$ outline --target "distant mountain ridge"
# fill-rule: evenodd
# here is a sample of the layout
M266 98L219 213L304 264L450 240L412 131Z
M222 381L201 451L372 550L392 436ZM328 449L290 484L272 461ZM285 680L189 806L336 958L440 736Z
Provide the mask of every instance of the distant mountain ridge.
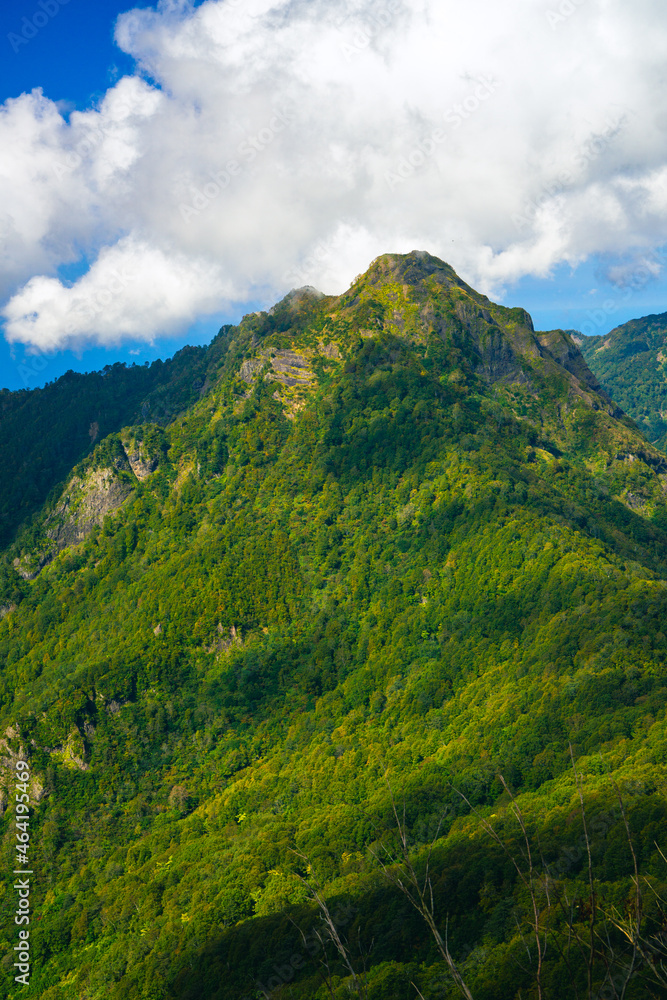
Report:
M155 361L149 366L127 366L117 363L99 372L82 374L71 371L42 388L16 391L0 390L0 544L7 544L20 523L38 509L50 492L82 457L90 452L97 442L125 425L140 422L167 423L199 397L219 362L216 340L208 348L186 347L165 362Z
M577 342L585 359L606 390L639 427L648 440L664 451L667 447L667 312L632 320L614 329L604 336L580 337Z

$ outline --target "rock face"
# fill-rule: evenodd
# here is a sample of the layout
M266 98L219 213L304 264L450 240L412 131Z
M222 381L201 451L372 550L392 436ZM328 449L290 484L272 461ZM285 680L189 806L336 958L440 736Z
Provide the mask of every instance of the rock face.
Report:
M265 361L261 358L253 358L244 361L241 366L239 375L245 382L249 384L253 381L257 374L264 366Z
M476 373L489 383L515 384L535 393L540 393L542 378L568 374L569 392L573 397L586 397L591 392L602 396L610 415L618 409L600 388L571 336L562 330L536 334L531 316L525 309L499 306L466 284L450 266L425 252L415 252L405 255L384 255L374 262L365 279L380 289L390 279L400 286L406 299L419 305L415 327L436 332L447 343L463 351Z
M274 349L269 352L262 352L258 357L249 359L243 362L240 369L240 377L250 385L268 362L272 369L265 376L266 381L277 381L288 387L309 386L315 379L308 360L304 355L291 350L278 350Z
M71 480L65 494L47 521L46 535L55 545L57 551L85 540L90 534L93 528L102 524L104 517L116 511L133 491L134 484L129 462L118 458L113 467L91 470L82 480L76 477Z
M89 470L83 477L74 476L69 482L61 498L44 523L44 541L39 551L23 555L14 559L13 566L24 580L34 580L45 565L52 561L62 549L86 541L94 527L100 527L105 517L117 511L133 492L138 478L125 456L118 456L111 466ZM139 464L139 471L144 473L149 463ZM4 614L12 610L9 606Z
M85 747L83 739L78 727L74 726L63 745L54 748L50 751L53 758L60 762L67 768L71 770L76 770L85 771L89 770L90 765L84 761Z
M267 376L267 380L280 382L284 385L291 387L298 386L309 386L314 377L306 358L302 355L290 350L277 350L270 358L270 362L273 369Z
M0 817L4 814L9 801L13 801L16 781L16 761L27 759L25 747L21 743L21 734L18 727L6 727L3 737L0 740ZM31 804L38 803L43 796L43 782L31 771L29 792ZM19 747L15 746L19 740Z
M41 570L53 557L56 553L40 553L38 554L27 554L19 558L18 557L13 560L13 565L18 574L26 581L34 580L39 574Z
M586 363L576 340L569 331L558 330L536 333L537 339L543 349L547 350L561 365L583 383L591 390L609 402L609 412L617 418L622 416L622 410L614 404Z
M134 451L128 451L126 448L126 453L129 464L136 478L141 482L147 479L156 469L158 465L158 458L152 458L144 454L140 448Z
M478 306L474 302L458 301L454 307L455 315L468 335L476 345L479 353L478 373L490 382L503 380L524 383L528 381L527 376L510 342L496 321L488 310ZM527 313L524 326L532 332L532 321Z

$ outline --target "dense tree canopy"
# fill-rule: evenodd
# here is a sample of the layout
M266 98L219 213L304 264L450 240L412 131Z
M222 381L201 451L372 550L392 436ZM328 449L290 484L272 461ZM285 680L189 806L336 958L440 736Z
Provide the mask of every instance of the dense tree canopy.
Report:
M667 444L667 380L665 366L667 359L667 314L663 313L629 321L604 336L579 338L581 349L591 369L620 406L633 418L649 441L664 449Z
M72 457L69 476L4 552L3 584L11 609L0 622L0 699L6 756L26 754L34 774L31 856L34 878L31 994L49 1000L78 997L159 1000L369 996L369 1000L460 997L460 987L428 922L397 885L397 872L430 873L434 920L474 1000L618 996L625 975L627 1000L667 995L655 962L663 955L666 898L665 701L667 690L667 461L596 388L568 334L535 334L527 314L493 305L432 257L382 257L339 300L303 293L218 335L203 392L172 421L141 420L109 430L87 455ZM52 524L79 517L95 474L129 488L78 544L55 545ZM10 904L1 925L5 968L0 997L19 997L11 968L16 932ZM2 822L5 873L13 868L14 814L8 797ZM30 557L45 556L32 581L16 572ZM548 947L540 965L534 922ZM342 947L326 931L327 910ZM1 889L13 904L11 873Z

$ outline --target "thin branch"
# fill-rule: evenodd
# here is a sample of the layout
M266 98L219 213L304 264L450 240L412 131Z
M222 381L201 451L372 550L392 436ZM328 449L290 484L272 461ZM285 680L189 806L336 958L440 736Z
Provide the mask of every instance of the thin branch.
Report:
M430 873L430 860L440 829L441 821L428 851L423 882L419 879L410 856L407 832L406 807L404 801L403 808L403 820L401 821L393 794L389 782L385 779L389 793L399 838L402 859L399 863L384 845L382 845L388 860L387 864L375 851L370 852L382 869L388 880L398 888L422 917L429 928L441 955L445 961L459 991L468 1000L474 1000L449 950L447 937L443 939L435 919L435 908L432 881Z
M614 784L618 799L625 828L629 846L633 861L635 892L635 919L633 931L632 949L632 957L625 982L620 995L620 1000L624 1000L628 984L636 966L639 943L641 939L641 926L643 915L643 902L641 890L637 857L632 840L632 836L624 804L618 785ZM630 917L630 925L632 928L632 917Z
M538 1000L542 1000L543 994L541 978L543 960L546 949L546 938L543 946L541 935L539 909L535 888L534 871L530 841L522 812L501 773L499 777L512 802L512 811L519 823L526 846L526 857L528 865L528 875L523 871L516 858L491 825L470 802L466 796L456 788L453 789L468 805L480 821L484 829L500 847L512 863L523 885L527 889L530 896L533 915L533 927L537 949L537 961L536 982L538 993Z
M299 874L295 873L296 877L304 884L319 907L322 918L327 928L328 933L351 976L354 988L360 998L366 997L366 987L364 982L360 981L354 970L348 949L340 938L334 921L323 897L318 883L314 873L310 882ZM292 852L306 862L308 869L313 872L312 866L308 858L299 852L292 850Z
M589 925L589 948L587 964L587 985L589 998L593 997L593 979L595 947L596 897L593 878L591 849L587 826L583 794L580 776L576 768L572 744L568 743L580 804L588 863L589 897L590 906Z

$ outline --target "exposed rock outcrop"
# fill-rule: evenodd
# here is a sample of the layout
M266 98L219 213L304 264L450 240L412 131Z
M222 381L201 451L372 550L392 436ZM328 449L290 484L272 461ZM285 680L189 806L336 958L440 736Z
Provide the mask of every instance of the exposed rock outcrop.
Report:
M148 478L158 467L159 461L157 457L152 458L148 456L139 448L133 452L126 449L126 453L130 467L138 480L142 482Z
M89 536L93 528L102 524L104 517L115 512L131 494L135 485L131 478L130 465L126 460L117 458L114 467L92 470L82 479L76 477L71 480L64 495L47 521L46 536L55 544L56 552L68 546L80 543ZM130 474L123 476L123 472Z
M266 374L267 381L277 381L287 386L309 386L314 379L314 375L309 366L307 359L302 355L290 350L278 350L269 358L273 371Z
M47 553L31 553L18 557L13 560L13 566L21 578L27 581L35 580L42 568L53 558L56 553L51 551Z
M13 559L13 567L24 580L34 580L43 568L64 548L79 544L88 538L94 527L99 527L106 516L115 513L134 491L137 479L127 458L123 455L116 457L112 466L92 469L82 476L74 476L69 482L59 501L44 522L44 538L39 551L24 554ZM3 612L8 613L13 609L9 605ZM4 616L1 609L0 617Z

